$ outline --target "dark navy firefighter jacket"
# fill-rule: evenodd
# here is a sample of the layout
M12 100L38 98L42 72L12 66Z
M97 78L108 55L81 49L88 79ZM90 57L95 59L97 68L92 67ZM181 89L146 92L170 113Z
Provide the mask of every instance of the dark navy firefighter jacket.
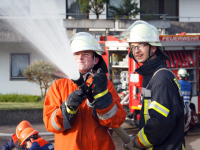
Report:
M6 143L2 146L2 150L13 150L11 149L16 148L18 150L27 150L24 148L19 148L21 147L17 146L17 142L16 144L17 141L17 137L16 134L13 134L11 139Z
M177 79L173 73L169 70L168 70L166 65L161 55L145 63L137 69L135 71L143 76L143 87L142 91L143 95L142 102L142 106L140 114L139 129L138 136L137 134L137 139L141 145L143 145L146 149L151 150L185 150L184 129L184 109L183 100L180 91L180 87Z
M30 146L29 150L54 150L54 145L41 138L37 138L39 139L34 140L31 147Z

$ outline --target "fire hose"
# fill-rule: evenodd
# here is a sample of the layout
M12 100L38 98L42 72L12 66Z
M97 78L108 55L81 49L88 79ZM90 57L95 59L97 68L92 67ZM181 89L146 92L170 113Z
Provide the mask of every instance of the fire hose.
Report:
M82 75L80 73L80 75L79 79L75 80L71 80L87 95L87 99L91 102L93 102L92 94L92 90L91 86L94 84L92 82L88 87L85 82L88 77L89 77L90 74L93 74L88 72L85 76L85 81L84 80ZM130 138L129 136L124 129L120 126L119 128L113 128L113 129L115 132L121 139L124 143L125 144L129 143Z

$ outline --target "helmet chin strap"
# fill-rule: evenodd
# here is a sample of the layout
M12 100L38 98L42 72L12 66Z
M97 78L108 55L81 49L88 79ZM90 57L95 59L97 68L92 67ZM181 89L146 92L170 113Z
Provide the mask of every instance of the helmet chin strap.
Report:
M150 58L156 54L157 53L153 53L150 57L151 45L149 45L149 54L147 59L144 63L149 61Z
M133 57L134 61L140 66L138 62L134 57L133 55Z

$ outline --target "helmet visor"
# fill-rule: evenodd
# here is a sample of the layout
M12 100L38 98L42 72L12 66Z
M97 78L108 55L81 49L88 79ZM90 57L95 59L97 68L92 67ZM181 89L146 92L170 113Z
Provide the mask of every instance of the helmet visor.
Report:
M151 42L153 43L160 42L159 38L159 34L157 30L156 32L157 29L156 29L151 25L144 21L140 20L139 21L135 21L133 24L120 34L119 39L119 40L123 41L124 40L128 40L130 42L149 42L147 43ZM142 25L140 26L137 25Z

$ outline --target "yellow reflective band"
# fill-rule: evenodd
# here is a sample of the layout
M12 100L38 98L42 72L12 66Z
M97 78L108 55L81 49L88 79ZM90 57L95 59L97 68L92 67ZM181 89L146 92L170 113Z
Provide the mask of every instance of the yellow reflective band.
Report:
M161 114L166 117L168 116L169 110L170 109L168 109L157 102L156 101L152 101L154 102L151 102L149 109L153 109Z
M143 128L139 131L138 135L140 143L146 147L153 147L153 146L148 140L145 134L144 133L144 128Z
M130 109L141 110L141 107L133 106L130 107L132 108Z
M68 108L67 105L66 101L65 100L65 104L67 112L71 114L76 114L78 110L78 107L77 110L73 111Z
M96 99L103 96L108 93L108 90L107 89L101 93L98 94L94 96L94 99Z
M148 102L145 98L144 103L144 115L145 125L147 121L148 107Z
M71 114L76 114L78 110L78 107L77 110L74 111L70 110L67 106L67 112Z
M180 90L180 86L178 81L177 78L174 78L174 80L179 90Z
M151 100L149 99L144 99L144 115L145 125L147 121L150 117L148 111L149 106L151 102Z
M182 150L185 150L184 144L182 142Z

